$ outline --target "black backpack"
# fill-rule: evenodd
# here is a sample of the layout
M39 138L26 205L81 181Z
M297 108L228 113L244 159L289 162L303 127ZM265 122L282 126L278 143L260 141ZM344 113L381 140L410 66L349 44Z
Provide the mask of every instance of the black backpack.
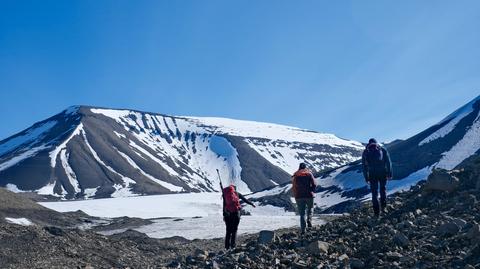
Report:
M370 166L379 166L384 165L384 156L382 148L379 145L375 144L371 144L367 147L366 156L367 164Z

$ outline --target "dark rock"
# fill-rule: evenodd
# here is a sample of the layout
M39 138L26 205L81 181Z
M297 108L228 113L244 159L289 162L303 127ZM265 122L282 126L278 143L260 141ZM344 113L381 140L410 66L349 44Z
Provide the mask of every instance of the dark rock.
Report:
M269 244L275 242L276 236L274 231L262 230L264 231L260 231L258 238L258 243L261 244Z
M470 240L476 240L480 239L480 225L478 224L474 224L468 231L466 235Z
M424 186L424 190L429 191L434 191L451 192L455 190L459 187L459 179L456 177L452 175L447 171L442 169L434 169L430 175L429 176L425 185Z
M318 255L319 253L323 253L327 254L329 250L329 246L330 247L328 243L321 241L315 241L311 243L306 247L306 251L310 254L314 255Z
M454 222L448 222L438 227L437 232L439 235L444 236L450 236L455 235L460 231L460 227Z
M452 218L451 221L452 222L456 224L460 229L463 229L467 224L468 223L464 220L459 218Z
M58 227L50 226L46 226L48 227L44 227L44 230L51 234L55 236L64 236L66 234L64 230Z
M408 236L407 238L403 233L398 233L394 235L393 240L395 244L399 246L404 247L408 246L409 242Z
M350 258L350 267L353 269L361 269L365 268L365 263L361 260L356 258L352 258L351 260Z

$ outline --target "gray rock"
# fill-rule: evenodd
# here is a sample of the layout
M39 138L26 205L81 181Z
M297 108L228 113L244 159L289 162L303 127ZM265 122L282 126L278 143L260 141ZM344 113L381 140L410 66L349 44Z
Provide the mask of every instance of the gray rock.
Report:
M468 223L464 220L459 218L453 218L452 217L451 222L453 222L458 226L459 226L460 229L463 229L467 224Z
M258 237L258 243L261 244L269 244L275 242L276 238L275 232L273 231L265 230L261 230Z
M395 244L399 246L404 247L408 246L409 242L409 240L407 236L406 236L402 233L398 233L394 235L393 240Z
M444 224L437 228L437 233L442 236L450 236L455 235L460 231L460 227L454 222L452 221Z
M299 261L298 261L293 264L294 266L294 268L309 268L309 267L305 261L301 260Z
M404 256L397 252L387 252L386 255L387 259L390 260L398 260Z
M469 229L466 235L469 239L473 240L480 239L480 226L479 224L475 224Z
M311 243L306 247L306 250L309 254L316 255L320 253L326 253L327 255L329 248L329 244L325 242L321 241L315 241Z
M338 259L341 265L342 263L343 267L347 268L350 259L349 259L348 255L344 254L342 255L338 258Z
M361 269L365 268L365 263L359 259L355 258L351 258L353 259L350 259L350 265L351 269Z
M443 169L434 169L430 175L429 176L425 185L424 186L424 190L429 191L434 191L451 192L456 190L459 186L459 179L456 177L452 175L447 171Z

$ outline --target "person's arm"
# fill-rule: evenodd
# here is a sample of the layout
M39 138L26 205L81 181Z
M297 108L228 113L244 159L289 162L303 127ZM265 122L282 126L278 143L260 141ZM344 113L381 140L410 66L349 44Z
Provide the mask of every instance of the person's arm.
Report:
M364 151L362 155L362 166L364 178L366 182L369 182L368 168L368 164L366 158L366 152Z
M253 203L243 196L242 194L237 192L238 195L241 200L250 205L254 207L256 207Z
M387 174L387 178L390 179L393 177L392 165L390 157L388 152L387 149L383 148L382 147L385 158L385 162Z

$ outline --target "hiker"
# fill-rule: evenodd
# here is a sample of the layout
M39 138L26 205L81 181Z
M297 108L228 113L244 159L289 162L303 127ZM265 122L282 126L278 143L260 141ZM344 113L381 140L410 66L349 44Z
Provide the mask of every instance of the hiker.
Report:
M375 216L378 217L380 212L385 213L386 203L386 181L392 178L392 166L388 151L384 148L380 146L374 138L370 139L362 156L363 174L366 181L370 186L372 197L373 208ZM380 205L378 199L378 190L380 187Z
M226 225L225 247L227 250L231 248L235 248L236 244L236 236L241 214L241 205L239 199L252 206L256 207L252 202L247 199L241 194L237 192L233 184L223 189L223 213L224 221Z
M301 233L304 234L306 230L306 226L308 225L308 229L312 227L312 212L314 201L313 202L314 195L314 191L316 187L313 174L306 167L306 163L301 163L299 166L299 170L295 172L292 178L292 189L294 197L295 198L300 217L300 221ZM307 215L307 221L305 221L305 212Z

